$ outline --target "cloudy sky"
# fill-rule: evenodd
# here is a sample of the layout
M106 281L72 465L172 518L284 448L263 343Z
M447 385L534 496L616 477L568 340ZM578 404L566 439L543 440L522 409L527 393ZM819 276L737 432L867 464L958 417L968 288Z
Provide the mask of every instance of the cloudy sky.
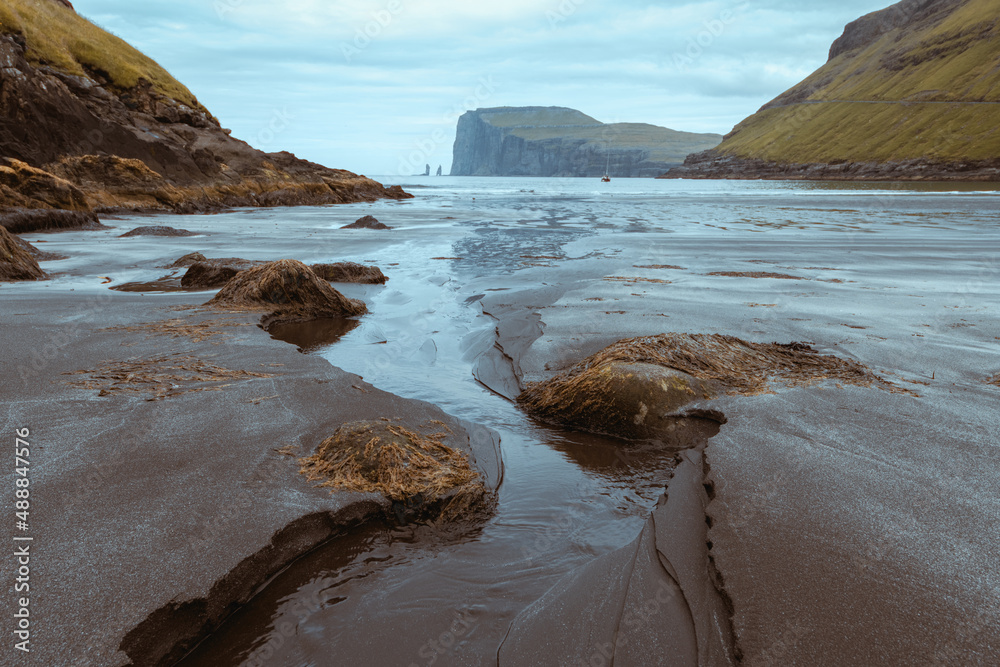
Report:
M497 106L555 105L576 108L604 122L646 122L686 131L722 133L824 63L830 46L852 19L892 4L890 0L716 0L702 1L666 0L260 0L74 0L77 11L146 52L184 83L235 135L264 150L288 150L313 161L371 175L398 175L441 165L448 174L457 116L468 109Z

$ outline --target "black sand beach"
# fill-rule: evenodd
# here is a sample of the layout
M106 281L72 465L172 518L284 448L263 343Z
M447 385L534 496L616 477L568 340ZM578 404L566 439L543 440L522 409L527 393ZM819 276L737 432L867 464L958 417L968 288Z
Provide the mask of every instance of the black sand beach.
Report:
M51 281L0 285L6 370L4 429L31 428L33 529L39 599L38 659L53 664L169 664L239 611L182 664L529 664L589 664L751 664L990 664L1000 658L998 571L992 553L999 526L996 387L986 381L999 371L993 195L737 186L723 192L688 191L665 181L599 194L553 181L502 182L495 190L470 179L404 203L108 219L109 230L23 236L68 259L41 263ZM545 380L619 339L669 332L727 334L752 342L807 343L819 353L859 362L898 388L839 386L834 380L706 402L728 419L716 436L678 458L676 442L636 444L533 422L511 402L527 383ZM499 499L494 512L456 523L398 524L386 499L313 488L295 463L345 422L386 417L419 426L441 421ZM389 279L385 285L334 285L347 296L365 300L369 314L288 345L256 327L258 315L199 310L215 292L118 292L108 288L181 276L170 264L192 251L206 256L377 264ZM636 618L627 642L615 629L626 613L656 599L657 581L673 587L654 611ZM196 236L116 238L147 223L189 229ZM369 211L392 230L339 230ZM319 591L324 602L302 618L292 607ZM110 372L119 372L118 388L100 396ZM177 380L192 368L208 381ZM264 588L258 588L295 559L305 556ZM449 646L428 644L451 632Z

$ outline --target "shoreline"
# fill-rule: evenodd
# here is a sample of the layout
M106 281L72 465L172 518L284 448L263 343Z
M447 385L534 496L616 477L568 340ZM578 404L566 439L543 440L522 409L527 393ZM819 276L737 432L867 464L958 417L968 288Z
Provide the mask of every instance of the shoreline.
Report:
M927 182L1000 183L1000 160L971 161L958 163L936 163L922 159L886 163L841 161L834 163L785 163L720 153L713 150L689 155L683 164L657 177L659 179L691 179L764 180L884 182L915 183Z

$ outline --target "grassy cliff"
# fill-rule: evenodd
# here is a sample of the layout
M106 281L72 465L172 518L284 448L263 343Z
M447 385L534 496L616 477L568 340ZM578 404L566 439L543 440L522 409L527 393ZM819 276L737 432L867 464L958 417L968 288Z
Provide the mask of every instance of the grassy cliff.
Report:
M717 165L719 156L783 164L902 163L913 161L940 164L997 160L1000 150L1000 0L907 0L853 22L833 47L830 60L807 79L763 107L759 112L740 123L711 154ZM692 156L690 162L705 161L705 156Z
M121 39L95 25L58 0L4 0L0 5L0 33L23 35L27 46L26 55L28 61L37 66L48 66L65 73L80 76L97 74L109 81L111 86L120 90L126 90L136 87L142 78L151 83L155 92L194 108L203 109L193 94L154 61Z

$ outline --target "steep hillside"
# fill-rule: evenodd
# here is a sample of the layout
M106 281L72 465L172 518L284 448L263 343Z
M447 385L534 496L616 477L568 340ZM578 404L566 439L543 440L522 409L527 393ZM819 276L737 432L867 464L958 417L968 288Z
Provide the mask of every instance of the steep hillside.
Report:
M559 107L503 107L466 112L459 120L453 158L452 175L473 176L599 176L605 174L610 157L610 174L619 177L655 177L673 165L679 165L689 153L718 145L721 135L687 133L647 124L633 123L605 124L576 110Z
M716 149L689 157L684 166L668 173L670 177L779 178L826 178L1000 180L1000 0L907 0L852 22L832 47L829 61L818 71L738 125Z
M0 207L65 208L68 200L74 209L195 211L228 206L261 206L336 203L408 196L397 188L389 190L367 178L307 162L287 153L265 154L232 137L183 85L147 56L76 14L68 0L5 0L0 6L0 163Z

